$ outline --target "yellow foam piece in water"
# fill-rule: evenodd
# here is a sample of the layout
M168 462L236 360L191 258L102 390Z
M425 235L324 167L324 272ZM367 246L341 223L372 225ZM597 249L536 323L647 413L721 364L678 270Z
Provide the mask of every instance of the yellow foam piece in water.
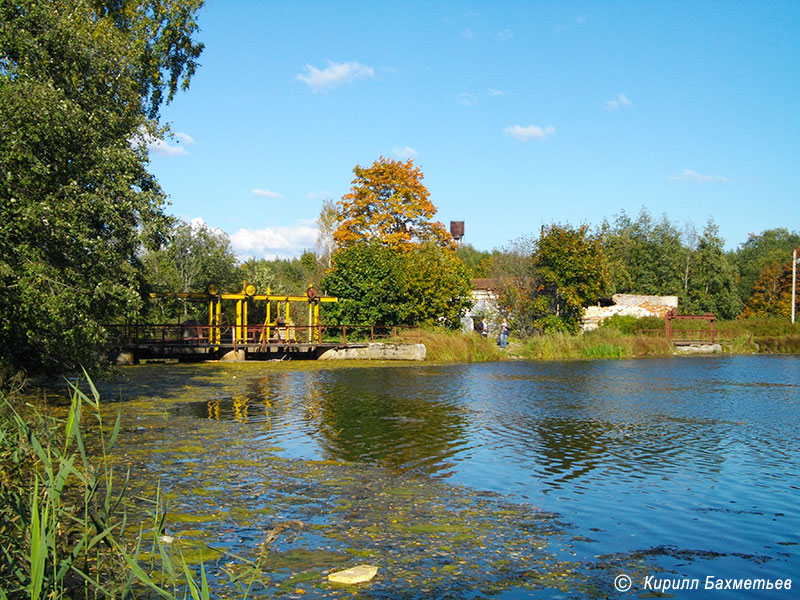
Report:
M370 581L377 573L379 567L367 565L360 565L348 569L332 573L328 575L328 580L335 583L352 584L362 583Z

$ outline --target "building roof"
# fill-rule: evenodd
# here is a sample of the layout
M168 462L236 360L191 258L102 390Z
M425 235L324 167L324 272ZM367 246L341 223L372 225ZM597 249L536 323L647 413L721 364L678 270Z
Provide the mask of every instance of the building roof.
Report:
M496 290L500 289L500 280L496 278L475 278L470 280L474 291L475 290Z

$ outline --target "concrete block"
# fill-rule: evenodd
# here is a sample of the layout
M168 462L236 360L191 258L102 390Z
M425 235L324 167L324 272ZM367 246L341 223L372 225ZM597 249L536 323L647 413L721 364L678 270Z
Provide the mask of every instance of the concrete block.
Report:
M675 347L675 354L710 354L722 352L722 348L720 344L714 343L716 344L699 344L677 345Z
M424 361L426 356L426 349L424 344L371 343L364 347L326 350L318 359L322 360L393 360L416 361Z

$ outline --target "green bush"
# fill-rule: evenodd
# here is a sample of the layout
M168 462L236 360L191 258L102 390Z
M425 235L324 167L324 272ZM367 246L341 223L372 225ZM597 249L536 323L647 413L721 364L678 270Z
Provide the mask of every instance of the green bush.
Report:
M645 317L639 318L629 315L614 315L601 323L601 327L607 329L614 329L624 334L631 335L638 333L644 330L658 329L663 330L665 327L664 319L657 317Z

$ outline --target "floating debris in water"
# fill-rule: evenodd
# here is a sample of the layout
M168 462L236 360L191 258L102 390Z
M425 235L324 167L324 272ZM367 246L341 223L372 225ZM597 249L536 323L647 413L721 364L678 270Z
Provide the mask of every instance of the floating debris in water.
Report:
M378 571L378 567L370 565L361 565L332 573L328 575L328 580L334 583L349 584L358 584L368 582L374 578Z

